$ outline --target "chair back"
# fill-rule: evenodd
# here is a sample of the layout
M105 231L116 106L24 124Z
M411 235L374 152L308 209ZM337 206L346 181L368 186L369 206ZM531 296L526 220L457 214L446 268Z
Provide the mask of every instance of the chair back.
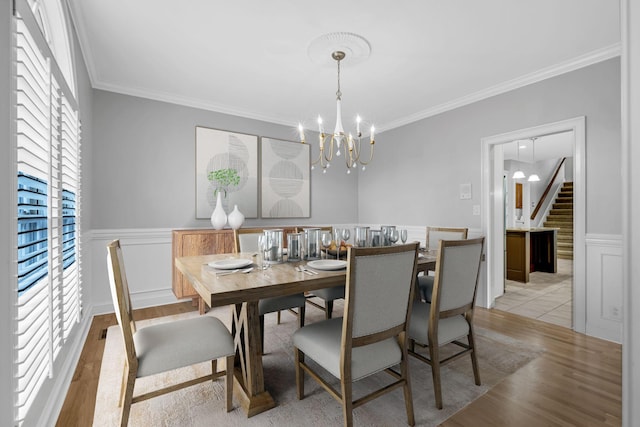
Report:
M426 243L425 247L429 250L433 250L438 249L438 245L440 240L463 240L467 239L468 233L468 228L437 227L427 227L426 236Z
M114 240L107 245L107 263L111 293L115 312L118 323L122 332L128 362L130 367L137 367L137 357L133 340L133 336L136 331L136 325L133 316L133 311L128 284L126 276L122 251L119 240Z
M234 250L236 253L243 252L258 252L258 236L262 235L265 229L261 228L243 228L234 230Z
M441 318L465 313L474 307L484 242L484 237L474 239L464 240L441 240L439 244L432 297L431 301L432 309L440 313Z
M414 292L416 272L418 243L385 247L361 248L352 247L348 249L348 261L345 302L343 332L343 349L347 341L353 340L353 346L363 345L382 340L398 334L406 329Z

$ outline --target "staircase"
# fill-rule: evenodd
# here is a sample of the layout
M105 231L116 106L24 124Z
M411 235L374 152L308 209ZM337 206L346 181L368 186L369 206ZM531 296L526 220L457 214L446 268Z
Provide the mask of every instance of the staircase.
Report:
M573 259L573 182L565 182L558 195L544 223L544 227L558 228L557 237L557 257L561 259Z

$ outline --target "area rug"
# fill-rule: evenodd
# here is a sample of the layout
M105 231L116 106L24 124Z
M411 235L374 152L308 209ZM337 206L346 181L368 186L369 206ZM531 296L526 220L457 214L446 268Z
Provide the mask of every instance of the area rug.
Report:
M305 399L297 400L295 389L295 376L291 335L297 327L297 320L292 314L282 312L282 324L276 324L275 314L265 316L265 354L263 358L266 385L278 406L248 419L235 401L233 411L227 413L224 409L224 379L218 379L215 383L207 382L135 404L131 408L129 426L301 426L339 426L343 423L341 406L311 378L305 376ZM463 357L441 369L444 409L438 410L435 406L431 370L428 365L410 357L410 370L416 426L436 426L483 394L503 379L540 355L543 349L482 328L476 328L478 356L482 386L474 385L470 357ZM100 374L93 426L119 426L118 401L124 361L124 347L119 327L110 327L108 331ZM354 410L354 425L371 426L385 426L406 425L406 415L403 394L399 389ZM136 382L135 394L205 374L210 370L210 362L141 379ZM390 382L391 376L381 373L354 383L354 396L361 396L373 388ZM198 315L194 312L138 322L138 327ZM229 307L213 309L207 315L218 317L230 328L231 312ZM325 313L309 305L306 311L306 323L322 320ZM342 309L342 305L336 304L335 313ZM328 373L325 378L332 379Z

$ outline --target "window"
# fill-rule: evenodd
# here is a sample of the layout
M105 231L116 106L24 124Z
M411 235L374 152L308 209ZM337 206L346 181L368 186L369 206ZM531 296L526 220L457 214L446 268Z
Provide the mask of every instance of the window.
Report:
M79 233L79 207L81 202L79 180L80 156L80 127L75 99L42 34L30 9L18 0L16 16L15 55L16 84L17 210L17 316L16 329L17 359L15 363L16 391L14 416L18 424L22 424L45 381L55 376L54 362L80 318L81 304ZM47 16L39 13L38 20Z

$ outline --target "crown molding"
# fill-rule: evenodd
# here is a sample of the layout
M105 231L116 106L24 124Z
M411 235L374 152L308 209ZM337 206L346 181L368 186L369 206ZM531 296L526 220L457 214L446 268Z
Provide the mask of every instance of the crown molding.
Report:
M499 84L457 99L439 105L378 127L379 132L387 131L439 114L495 96L504 93L535 83L573 71L616 57L621 56L621 44L618 43L596 50L572 59L537 71Z
M256 120L293 127L297 127L297 124L277 117L261 114L254 111L245 110L222 105L195 98L177 96L173 94L145 89L108 84L97 82L92 86L96 89L158 101L194 108Z

